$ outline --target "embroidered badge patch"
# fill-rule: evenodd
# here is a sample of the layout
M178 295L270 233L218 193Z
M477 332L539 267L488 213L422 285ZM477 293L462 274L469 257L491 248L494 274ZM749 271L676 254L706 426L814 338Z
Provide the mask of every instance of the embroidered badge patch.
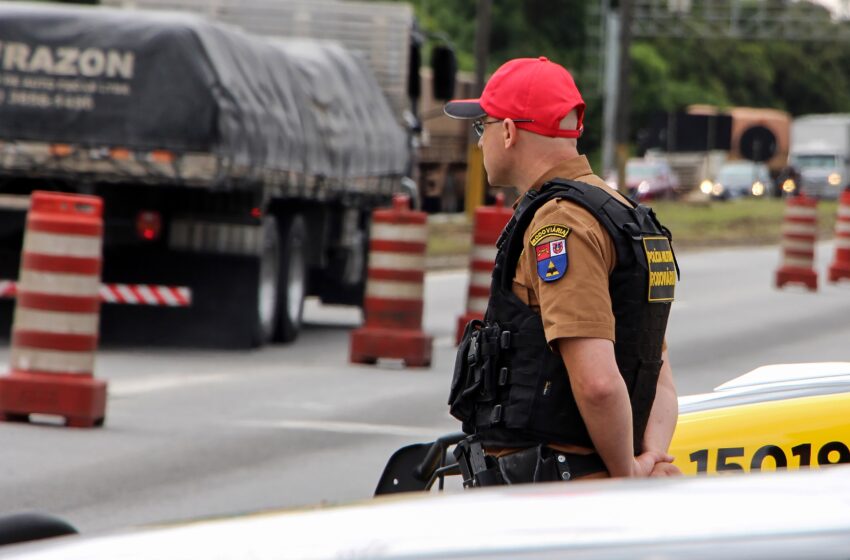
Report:
M566 240L571 230L568 226L557 225L548 225L537 230L530 238L530 243L534 248L536 256L538 276L546 282L551 282L562 278L567 270L569 262L566 246Z
M648 302L670 302L674 300L675 287L677 278L675 261L669 241L666 237L644 237L643 242L648 264L649 284Z

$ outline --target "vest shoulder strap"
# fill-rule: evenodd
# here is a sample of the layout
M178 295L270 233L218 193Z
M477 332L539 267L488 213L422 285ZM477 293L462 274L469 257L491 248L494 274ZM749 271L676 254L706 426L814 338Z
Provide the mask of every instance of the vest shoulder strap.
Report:
M502 272L502 286L510 287L518 260L522 250L524 233L539 208L553 198L563 198L582 206L597 218L613 239L618 256L625 254L626 247L621 247L624 232L631 238L640 237L644 220L639 209L647 210L641 206L631 207L621 202L603 189L586 183L558 178L547 183L538 191L529 191L520 203L509 225L505 228L506 258L505 266Z

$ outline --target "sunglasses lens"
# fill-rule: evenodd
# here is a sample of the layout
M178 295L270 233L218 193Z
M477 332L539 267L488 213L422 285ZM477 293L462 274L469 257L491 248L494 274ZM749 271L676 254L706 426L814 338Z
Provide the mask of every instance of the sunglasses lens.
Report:
M477 122L473 122L472 126L473 130L478 137L481 137L483 134L484 125L479 121L475 121Z

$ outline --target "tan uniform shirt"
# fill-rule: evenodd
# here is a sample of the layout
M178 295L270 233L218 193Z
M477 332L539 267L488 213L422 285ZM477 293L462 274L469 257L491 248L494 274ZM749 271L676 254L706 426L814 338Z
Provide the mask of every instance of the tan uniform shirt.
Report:
M590 212L575 203L560 199L552 199L538 209L524 235L524 251L520 258L513 283L513 293L542 316L545 335L550 344L560 338L573 337L602 338L615 341L615 323L608 287L608 279L616 264L616 255L613 242L609 234ZM538 252L530 242L537 231L545 234L545 226L564 226L570 230L564 239L568 264L556 279L547 282L538 272ZM564 162L542 176L532 188L538 189L546 182L557 177L584 182L602 188L628 205L626 199L593 173L585 156L580 156ZM534 245L545 248L547 243L559 240L559 235L538 237Z

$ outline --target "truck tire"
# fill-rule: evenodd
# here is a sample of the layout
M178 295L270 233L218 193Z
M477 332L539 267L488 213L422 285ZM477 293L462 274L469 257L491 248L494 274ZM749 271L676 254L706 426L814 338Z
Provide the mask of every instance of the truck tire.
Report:
M299 215L295 215L280 227L281 246L280 251L279 268L277 328L275 332L275 340L282 342L289 342L295 340L301 328L303 312L304 300L307 290L307 282L308 274L306 247L307 230L303 217Z
M263 234L263 244L260 256L257 292L255 329L254 341L256 346L261 346L273 340L278 321L280 292L281 256L279 229L277 221L273 216L266 216L263 220L262 226Z

